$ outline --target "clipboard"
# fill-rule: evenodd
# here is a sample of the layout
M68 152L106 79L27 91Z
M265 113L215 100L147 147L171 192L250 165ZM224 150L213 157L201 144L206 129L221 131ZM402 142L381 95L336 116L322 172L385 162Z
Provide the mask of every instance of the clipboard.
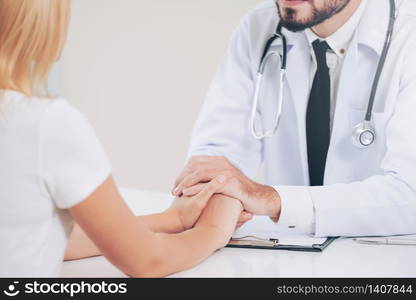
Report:
M235 232L232 238L226 247L231 248L263 249L272 250L283 250L309 252L322 252L338 237L318 238L312 236L304 229L280 224L276 224L266 217L261 217L257 216L251 221L247 223Z
M262 240L254 240L256 239L251 240L231 239L229 243L228 243L226 247L231 248L242 248L253 249L276 250L284 250L306 252L321 252L327 248L333 241L337 239L337 237L331 237L326 239L324 243L320 244L312 244L311 246L293 245L289 245L279 244L278 239Z

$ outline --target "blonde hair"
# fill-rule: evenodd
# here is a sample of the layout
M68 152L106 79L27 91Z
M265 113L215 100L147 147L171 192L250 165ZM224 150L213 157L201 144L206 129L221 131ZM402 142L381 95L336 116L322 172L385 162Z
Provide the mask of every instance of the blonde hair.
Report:
M47 93L46 86L46 81L48 73L55 62L59 57L66 38L70 15L70 8L71 4L70 0L0 0L0 90L12 90L20 92L30 96L35 95L44 95Z

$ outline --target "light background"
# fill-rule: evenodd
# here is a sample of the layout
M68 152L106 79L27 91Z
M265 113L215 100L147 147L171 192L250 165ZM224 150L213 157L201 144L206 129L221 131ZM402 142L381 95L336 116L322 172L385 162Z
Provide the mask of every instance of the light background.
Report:
M117 181L121 186L165 192L169 191L175 178L184 165L191 132L210 82L225 51L232 33L245 13L263 0L161 0L155 1L133 0L73 0L73 15L67 44L62 60L53 74L52 91L59 91L74 105L85 113L94 127L110 158Z

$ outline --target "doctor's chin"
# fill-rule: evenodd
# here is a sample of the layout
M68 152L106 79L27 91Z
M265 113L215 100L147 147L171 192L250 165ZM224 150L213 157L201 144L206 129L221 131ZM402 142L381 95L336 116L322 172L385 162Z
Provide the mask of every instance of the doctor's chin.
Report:
M327 297L406 296L413 299L416 294L416 63L416 0L241 0L237 1L165 0L154 2L139 0L0 0L0 298L45 298L133 297L151 294L155 299L175 295L204 295L217 299L227 297Z

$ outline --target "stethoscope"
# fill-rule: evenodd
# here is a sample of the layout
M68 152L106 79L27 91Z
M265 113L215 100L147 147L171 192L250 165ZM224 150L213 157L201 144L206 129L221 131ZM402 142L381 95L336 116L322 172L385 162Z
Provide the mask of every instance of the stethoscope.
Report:
M263 51L258 70L254 93L250 122L252 135L257 139L263 139L273 137L276 133L278 129L283 105L284 94L283 94L287 65L287 55L288 49L286 36L282 33L282 24L279 22L275 32L271 38L267 42ZM395 0L390 0L390 19L383 50L380 59L372 86L372 88L365 118L363 122L354 127L352 135L353 144L360 148L365 148L370 146L375 142L377 134L372 121L373 109L376 95L380 79L391 44L396 17L396 7ZM274 128L268 130L258 131L256 127L256 116L258 108L261 89L264 75L266 67L271 57L278 56L280 60L279 90L276 116ZM270 51L272 44L280 38L283 50L281 54L275 51Z

